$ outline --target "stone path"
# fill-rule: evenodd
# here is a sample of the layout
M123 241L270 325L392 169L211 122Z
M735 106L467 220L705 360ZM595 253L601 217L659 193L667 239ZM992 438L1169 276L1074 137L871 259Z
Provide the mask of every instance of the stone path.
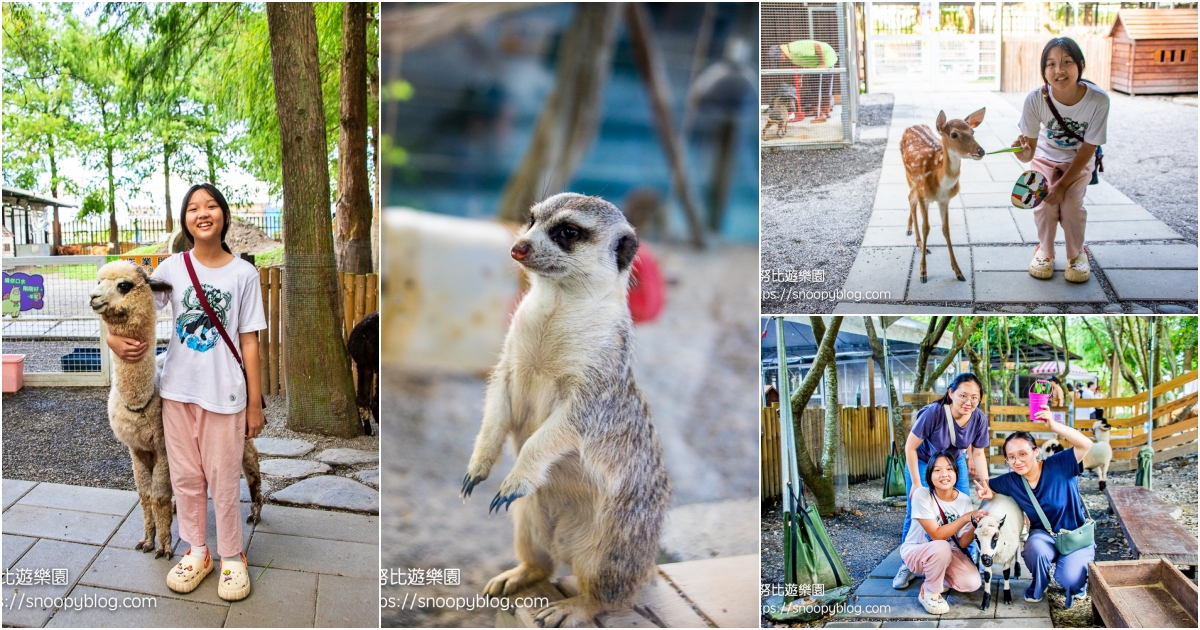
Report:
M165 574L186 550L174 524L175 561L160 559L133 549L142 534L142 514L135 492L5 479L3 483L3 564L10 577L3 601L4 626L53 627L240 627L282 626L299 627L378 627L378 517L304 509L266 504L257 526L243 525L253 591L247 599L232 604L217 597L215 573L191 593L180 595L165 586ZM28 598L71 598L76 606L30 607ZM209 502L209 540L215 540L215 519ZM65 569L67 574L54 585L54 569ZM51 571L50 584L37 579L43 570ZM34 585L16 584L24 573ZM243 514L249 514L249 503L242 503Z
M1019 111L994 93L897 94L872 215L843 291L864 296L861 302L842 301L833 312L837 314L896 312L931 313L930 307L949 307L955 312L1030 312L1029 304L1042 305L1045 312L1151 312L1138 302L1155 304L1161 313L1197 312L1197 247L1180 240L1181 236L1104 180L1088 189L1085 199L1088 216L1086 244L1091 253L1092 278L1084 284L1067 283L1060 274L1066 263L1061 226L1056 241L1056 275L1047 281L1031 277L1026 270L1038 240L1031 211L1014 208L1008 200L1015 180L1027 167L1010 154L987 155L982 161L963 161L959 195L950 201L949 213L950 234L955 256L967 281L958 281L953 275L936 205L931 209L927 283L921 283L915 237L904 234L908 215L907 186L898 143L905 128L919 123L932 126L941 108L952 118L961 118L983 106L987 108L985 119L976 132L976 140L987 151L1008 147L1016 136ZM867 292L887 292L883 298L873 297ZM1097 278L1103 275L1107 288Z
M1029 583L1028 579L1010 580L1010 587L1013 597L1012 604L1001 604L1002 577L994 576L991 603L987 610L981 610L982 592L963 593L949 591L943 595L950 606L950 612L943 615L932 615L926 612L917 599L918 591L922 583L922 577L915 577L905 590L895 590L891 583L901 563L898 546L875 569L853 594L848 605L857 608L837 615L824 626L830 628L924 627L961 628L969 627L1026 628L1052 627L1048 597L1037 603L1025 602L1023 594ZM1029 574L1022 562L1021 577L1028 578ZM852 618L859 621L845 621Z
M332 474L336 468L379 462L378 452L346 448L331 448L316 454L314 459L295 459L307 456L315 446L304 440L259 437L254 439L260 455L260 469L263 475L281 478L291 485L268 495L265 487L264 492L272 501L301 506L313 506L374 514L379 514L378 467L354 472L354 478Z

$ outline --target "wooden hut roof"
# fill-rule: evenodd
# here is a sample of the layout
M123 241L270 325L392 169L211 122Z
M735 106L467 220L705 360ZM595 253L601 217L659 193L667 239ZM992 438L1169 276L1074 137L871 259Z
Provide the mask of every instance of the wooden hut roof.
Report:
M1119 24L1123 25L1129 37L1134 40L1185 39L1197 39L1198 9L1121 9L1108 35L1113 37Z

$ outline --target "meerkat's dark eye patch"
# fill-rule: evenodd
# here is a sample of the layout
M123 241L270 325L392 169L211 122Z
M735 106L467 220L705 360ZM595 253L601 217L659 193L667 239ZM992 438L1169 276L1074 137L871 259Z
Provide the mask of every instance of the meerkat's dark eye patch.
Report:
M121 294L126 294L134 288L133 283L126 281L122 281L116 286Z
M590 239L591 233L586 229L569 222L564 222L551 227L548 233L551 239L563 250L569 252L580 242L586 242Z

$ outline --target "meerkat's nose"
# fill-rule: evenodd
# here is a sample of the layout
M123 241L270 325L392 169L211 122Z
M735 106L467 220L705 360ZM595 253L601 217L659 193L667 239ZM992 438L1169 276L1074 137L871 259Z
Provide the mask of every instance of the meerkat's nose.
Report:
M531 251L531 246L525 242L520 242L513 246L511 250L511 256L514 260L521 261L527 257Z

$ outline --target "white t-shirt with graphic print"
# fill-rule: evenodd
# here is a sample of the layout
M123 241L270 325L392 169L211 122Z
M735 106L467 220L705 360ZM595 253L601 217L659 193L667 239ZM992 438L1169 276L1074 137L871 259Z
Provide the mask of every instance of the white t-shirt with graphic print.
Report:
M1019 126L1020 133L1026 137L1038 139L1034 155L1058 163L1069 163L1074 159L1080 147L1080 142L1065 134L1047 105L1039 87L1026 97ZM1106 143L1106 128L1109 109L1109 97L1106 92L1089 83L1082 83L1087 90L1083 98L1073 106L1064 105L1055 100L1050 89L1050 97L1060 115L1071 130L1089 144L1100 145Z
M209 411L224 414L237 413L247 406L247 390L241 368L215 326L211 324L195 293L182 254L175 254L160 264L152 275L171 284L174 289L169 293L156 293L156 306L161 309L170 301L172 312L172 330L161 377L160 394L163 398L179 402L194 403ZM241 355L239 333L259 331L267 327L263 306L258 272L252 264L238 258L219 268L206 268L193 255L192 264L209 303Z
M955 521L962 515L974 509L969 495L956 490L957 496L953 501L949 502L938 500L945 515L946 519L942 519L937 507L934 503L929 489L922 486L913 492L911 514L912 522L907 536L900 549L902 557L912 549L922 544L929 543L932 539L917 519L932 519L940 526L945 523Z

